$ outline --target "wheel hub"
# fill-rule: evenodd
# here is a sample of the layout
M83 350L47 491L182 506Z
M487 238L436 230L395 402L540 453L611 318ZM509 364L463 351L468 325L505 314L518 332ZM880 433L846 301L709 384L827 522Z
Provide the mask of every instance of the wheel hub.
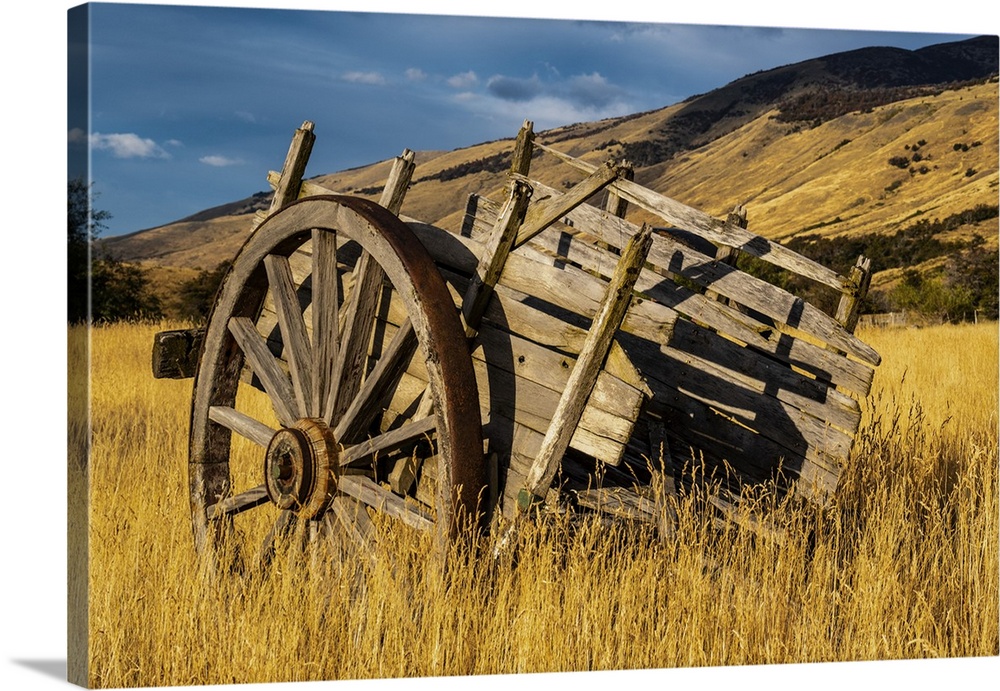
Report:
M264 463L265 486L270 500L280 508L291 510L304 519L319 517L327 507L336 489L337 449L332 432L321 418L303 418L290 427L282 428L272 438L267 448Z

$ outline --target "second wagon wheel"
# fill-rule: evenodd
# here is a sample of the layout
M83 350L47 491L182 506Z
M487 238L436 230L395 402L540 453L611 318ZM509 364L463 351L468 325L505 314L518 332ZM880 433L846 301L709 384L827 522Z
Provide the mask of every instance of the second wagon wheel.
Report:
M312 538L322 534L365 544L372 528L370 513L378 511L414 528L432 531L439 546L455 533L460 517L475 516L485 480L480 409L474 371L454 301L430 256L405 224L379 205L354 197L322 196L300 200L267 219L242 247L222 285L211 315L194 386L189 463L190 498L196 545L200 552L234 523L265 512L260 554L267 562L277 535L304 521ZM251 471L239 471L231 462L233 433L251 442ZM247 378L266 393L265 406L244 404Z

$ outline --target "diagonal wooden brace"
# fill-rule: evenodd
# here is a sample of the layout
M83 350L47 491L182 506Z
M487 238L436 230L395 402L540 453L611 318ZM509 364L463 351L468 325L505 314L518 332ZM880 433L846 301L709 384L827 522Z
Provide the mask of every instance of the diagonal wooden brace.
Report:
M578 425L614 338L623 321L631 303L633 289L645 262L652 240L652 228L645 224L640 231L632 237L622 254L569 379L557 405L538 454L527 474L524 487L517 496L519 509L526 510L540 501L554 477L563 456Z
M475 273L463 298L462 307L462 314L466 327L466 333L470 338L478 331L482 316L491 297L513 245L514 240L523 221L532 190L531 186L519 179L511 180L508 198L501 210L481 256Z
M567 193L539 202L529 210L514 242L515 249L528 241L549 226L586 201L590 196L607 187L628 169L620 165L606 163L600 166L585 179L577 184Z

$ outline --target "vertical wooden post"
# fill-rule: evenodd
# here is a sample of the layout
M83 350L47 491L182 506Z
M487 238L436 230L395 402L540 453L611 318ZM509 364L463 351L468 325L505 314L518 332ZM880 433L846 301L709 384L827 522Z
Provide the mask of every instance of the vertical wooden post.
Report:
M518 494L518 507L523 511L540 502L553 479L582 415L617 331L624 319L631 302L634 285L642 269L652 241L652 227L645 224L630 240L622 254L577 360L554 412L540 449L527 474L524 486Z
M628 205L628 201L624 199L615 191L613 186L608 189L608 195L605 206L605 211L619 218L624 218L626 214ZM630 181L634 181L634 167L629 161L623 161L619 167L619 178Z
M852 269L849 279L853 287L852 291L843 295L837 308L835 318L848 332L853 333L856 327L860 313L861 304L867 295L870 287L871 277L871 260L861 255Z
M255 216L254 229L268 217L298 198L306 166L315 140L314 123L306 120L293 136L281 173L269 210L263 216L259 213Z
M716 261L726 264L730 266L735 266L741 254L740 250L733 247L725 246L719 246L716 251L715 257ZM746 207L742 205L737 205L729 214L727 220L727 225L744 229L748 227L747 212ZM708 298L720 301L725 300L715 291L708 289L705 294Z
M415 167L415 152L405 148L401 155L396 158L380 198L379 204L398 216Z
M515 147L512 156L512 161L510 172L516 175L527 176L530 168L530 162L533 154L534 142L533 122L529 120L524 120L516 140Z

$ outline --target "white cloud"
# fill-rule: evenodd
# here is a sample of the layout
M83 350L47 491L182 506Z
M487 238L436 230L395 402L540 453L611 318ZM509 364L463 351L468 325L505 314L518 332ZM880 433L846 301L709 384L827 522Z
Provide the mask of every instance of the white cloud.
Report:
M383 85L386 81L384 77L378 72L369 72L351 71L343 74L341 78L348 82L375 85Z
M215 167L224 167L228 166L239 165L243 163L243 161L239 159L234 159L219 155L208 155L199 158L199 162Z
M405 75L408 80L415 81L422 81L427 78L427 74L422 70L418 68L409 68L405 71Z
M457 74L447 79L447 83L451 86L457 89L467 89L477 84L478 82L478 78L474 71L469 71Z
M251 124L256 124L257 120L256 116L252 113L247 111L238 111L234 113L238 119Z
M153 140L148 138L143 138L133 133L119 133L109 134L93 133L89 138L89 143L93 150L110 150L115 158L169 158L170 156L164 149ZM77 129L70 132L72 142L74 136L79 140L83 140L83 132Z

